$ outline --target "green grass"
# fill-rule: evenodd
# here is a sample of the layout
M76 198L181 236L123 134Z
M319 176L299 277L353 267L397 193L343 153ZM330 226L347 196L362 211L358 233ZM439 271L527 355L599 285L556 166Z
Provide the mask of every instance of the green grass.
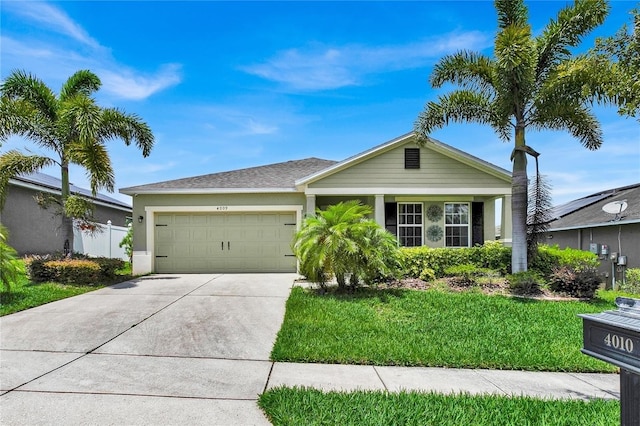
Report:
M424 291L398 290L360 290L353 294L328 294L322 295L300 288L294 288L288 301L284 322L271 355L277 361L387 365L428 366L546 371L595 372L613 372L617 369L611 365L582 354L582 320L576 314L598 312L615 308L613 301L615 295L608 292L592 302L564 301L543 301L487 295L471 292L457 293L434 290Z
M536 425L589 426L620 425L619 402L615 400L592 400L588 402L576 400L546 400L527 397L476 396L464 395L444 395L412 392L390 393L363 391L350 393L326 392L311 389L291 388L278 388L267 391L259 397L259 404L274 425L359 425L383 425L458 426L463 425L486 426L516 426Z
M17 282L12 284L10 292L0 292L0 316L6 315L55 301L89 292L122 281L130 279L130 267L118 271L119 278L112 282L108 282L96 284L90 286L82 285L66 285L53 282L39 283L32 283L23 275Z

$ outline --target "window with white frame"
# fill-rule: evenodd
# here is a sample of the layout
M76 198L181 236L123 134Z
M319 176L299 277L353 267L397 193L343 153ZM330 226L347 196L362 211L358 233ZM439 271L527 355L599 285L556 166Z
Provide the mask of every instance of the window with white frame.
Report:
M411 247L420 246L422 245L423 237L423 207L422 203L398 203L398 237L401 246Z
M469 242L470 221L469 214L469 203L445 203L445 247L469 247Z

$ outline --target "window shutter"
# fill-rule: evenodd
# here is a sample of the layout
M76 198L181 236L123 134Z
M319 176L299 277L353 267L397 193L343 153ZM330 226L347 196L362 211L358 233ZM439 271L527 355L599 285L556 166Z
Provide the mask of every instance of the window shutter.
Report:
M419 148L405 148L405 169L420 169L420 152Z

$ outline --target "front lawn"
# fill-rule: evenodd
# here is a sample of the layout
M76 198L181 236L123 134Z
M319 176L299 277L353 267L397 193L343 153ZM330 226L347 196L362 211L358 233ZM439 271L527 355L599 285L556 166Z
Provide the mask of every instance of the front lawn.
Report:
M274 425L355 425L359 426L374 425L458 426L463 425L485 426L530 425L593 426L618 425L620 421L618 400L593 400L588 402L576 400L549 400L521 397L452 395L413 392L391 393L364 391L349 393L329 392L307 389L278 388L270 390L260 396L259 404Z
M546 301L498 296L489 296L475 292L458 293L438 290L419 291L405 290L380 290L360 289L354 294L331 294L319 295L309 290L294 288L288 301L284 322L271 355L274 361L417 366L585 372L616 372L616 367L582 354L582 322L577 313L594 313L616 308L612 292L603 292L592 302L567 301Z
M17 283L12 283L10 292L0 292L0 316L6 315L55 301L89 292L113 284L130 279L130 267L126 267L122 270L118 271L118 278L111 282L107 282L89 285L76 285L62 284L53 282L37 283L32 282L25 276L21 276Z

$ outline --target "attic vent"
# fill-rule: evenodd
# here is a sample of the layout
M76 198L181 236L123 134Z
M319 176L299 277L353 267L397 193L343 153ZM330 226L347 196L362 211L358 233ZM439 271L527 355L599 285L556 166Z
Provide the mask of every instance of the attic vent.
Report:
M405 169L420 169L420 152L419 148L405 148Z

